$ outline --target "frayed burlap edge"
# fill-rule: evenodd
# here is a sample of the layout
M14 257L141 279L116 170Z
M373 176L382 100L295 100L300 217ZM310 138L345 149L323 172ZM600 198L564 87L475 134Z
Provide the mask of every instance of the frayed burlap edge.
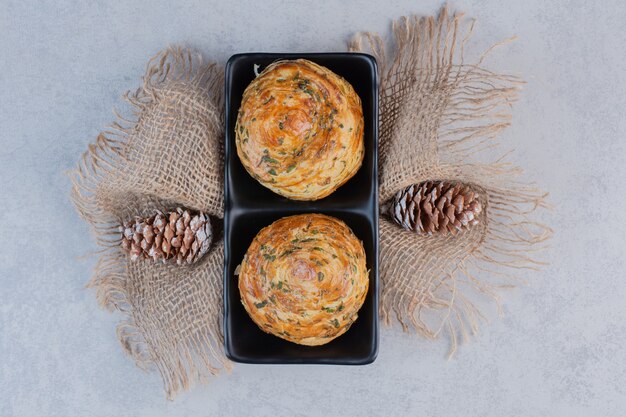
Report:
M203 65L200 55L176 46L163 51L150 60L140 88L123 96L132 108L133 120L126 119L116 112L117 120L90 145L78 166L71 174L73 184L71 197L81 217L89 223L102 250L88 287L95 288L99 305L120 312L126 317L117 327L117 335L124 349L142 369L157 368L163 380L167 397L171 399L180 391L189 388L194 381L206 382L208 377L232 366L223 353L222 314L222 286L223 242L217 234L212 250L196 265L187 267L153 264L149 261L131 262L120 249L119 223L135 215L146 216L158 209L167 210L180 206L203 211L219 219L223 213L222 177L223 161L222 145L223 119L223 70L214 64ZM193 170L190 182L178 176L178 172L189 163ZM186 153L191 159L198 155L201 160L195 165L188 160L175 161ZM180 125L177 120L185 117L194 119ZM172 151L171 146L184 146L183 151ZM173 121L172 126L157 124L168 120ZM216 224L218 233L221 226L220 219Z
M470 65L465 60L465 47L474 30L474 21L464 19L462 14L450 14L444 6L437 17L405 17L393 22L393 45L387 48L382 37L372 33L357 33L348 50L371 53L377 58L380 78L380 200L383 204L397 191L415 183L430 180L460 181L472 185L486 205L479 226L460 236L420 236L403 230L384 216L380 218L380 272L382 287L380 311L385 323L399 322L405 331L413 329L422 336L435 339L446 329L451 339L450 356L456 351L458 337L465 339L477 332L479 320L487 319L479 307L483 295L495 300L500 312L500 289L513 287L523 280L525 270L534 270L544 264L533 256L553 234L549 227L531 219L537 209L546 207L546 193L519 180L521 169L505 161L505 156L490 163L480 163L481 152L498 146L497 134L510 125L510 110L524 81L515 76L492 72L483 67L484 59L493 48L509 41L494 45Z

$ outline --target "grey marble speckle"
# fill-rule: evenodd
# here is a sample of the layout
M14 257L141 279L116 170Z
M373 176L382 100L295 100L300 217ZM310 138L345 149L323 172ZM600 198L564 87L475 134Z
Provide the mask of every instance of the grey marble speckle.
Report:
M626 279L624 206L626 102L626 4L621 1L527 1L459 0L450 5L480 19L470 49L476 53L494 41L516 34L520 40L495 52L487 62L492 68L520 73L529 82L514 110L514 125L502 135L507 147L517 149L512 159L527 168L528 177L549 189L555 210L542 216L557 230L552 247L546 254L552 265L537 274L528 275L529 286L504 294L505 316L484 326L474 342L462 346L454 360L446 361L447 341L429 342L402 333L397 327L382 333L380 356L373 365L364 367L303 366L236 366L232 372L169 402L165 400L158 374L141 372L123 353L114 335L119 316L98 309L93 292L84 289L95 260L80 256L96 248L86 226L78 217L68 199L70 183L63 171L72 168L87 145L112 118L111 108L121 106L120 93L136 86L148 57L167 45L184 41L223 62L233 53L245 51L341 51L353 30L388 31L390 19L409 12L434 13L441 2L320 1L316 2L266 1L64 1L4 0L0 6L0 235L4 238L0 254L0 416L284 416L370 415L375 416L623 416L626 408Z

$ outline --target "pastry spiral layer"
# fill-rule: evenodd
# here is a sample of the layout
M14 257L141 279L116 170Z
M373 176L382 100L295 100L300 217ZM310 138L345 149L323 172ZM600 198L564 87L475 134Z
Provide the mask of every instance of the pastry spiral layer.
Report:
M361 242L344 222L329 216L318 214L304 214L283 218L262 229L253 240L239 268L239 289L243 305L252 319L263 331L295 343L312 346L325 344L346 332L355 320L367 294L369 283L365 252Z
M264 186L285 197L297 200L315 200L328 196L352 177L361 166L364 154L363 129L364 125L361 101L351 85L347 81L326 68L304 59L288 61L278 61L267 67L245 90L236 123L236 144L238 156L248 172Z

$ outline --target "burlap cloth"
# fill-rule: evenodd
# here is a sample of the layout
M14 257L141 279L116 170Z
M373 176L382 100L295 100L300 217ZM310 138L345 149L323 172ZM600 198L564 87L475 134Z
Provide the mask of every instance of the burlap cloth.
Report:
M481 151L496 146L496 135L510 124L510 109L522 81L514 76L495 73L482 67L487 52L470 64L465 62L464 49L475 23L442 9L437 17L406 17L393 22L393 37L390 48L376 33L357 34L348 50L370 52L377 58L380 72L380 203L405 186L427 180L454 180L472 184L486 204L478 226L455 237L421 237L403 230L383 216L380 221L381 316L385 323L399 322L404 329L432 339L447 331L453 353L459 338L475 333L483 315L477 307L484 295L499 302L498 289L516 285L524 269L535 269L542 264L531 257L551 235L551 229L529 219L529 215L544 205L544 193L517 180L520 170L501 159L486 163ZM148 261L130 262L120 249L118 225L133 215L152 215L155 208L166 210L181 206L210 213L217 220L223 216L223 69L215 64L203 65L200 56L185 48L169 48L150 60L141 88L125 96L134 111L130 121L117 114L117 121L91 145L73 174L72 198L81 216L90 223L102 250L89 286L95 288L100 305L123 312L125 319L116 330L123 347L142 369L158 368L168 397L232 366L224 356L222 327L223 243L219 230L212 250L194 266L169 266Z

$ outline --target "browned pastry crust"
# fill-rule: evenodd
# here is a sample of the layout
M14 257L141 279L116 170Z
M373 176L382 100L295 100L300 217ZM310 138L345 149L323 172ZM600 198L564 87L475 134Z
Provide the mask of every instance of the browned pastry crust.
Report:
M278 61L267 67L245 90L236 124L236 145L238 155L247 171L264 186L281 195L295 200L315 200L328 196L352 177L361 166L364 153L363 129L364 123L360 98L349 83L328 69L307 60L301 59L290 61Z
M304 345L322 345L345 333L357 318L357 313L363 303L368 290L369 282L364 249L362 244L347 225L336 218L319 214L305 214L282 218L259 232L248 249L239 270L239 289L244 307L254 322L264 331L289 341Z

